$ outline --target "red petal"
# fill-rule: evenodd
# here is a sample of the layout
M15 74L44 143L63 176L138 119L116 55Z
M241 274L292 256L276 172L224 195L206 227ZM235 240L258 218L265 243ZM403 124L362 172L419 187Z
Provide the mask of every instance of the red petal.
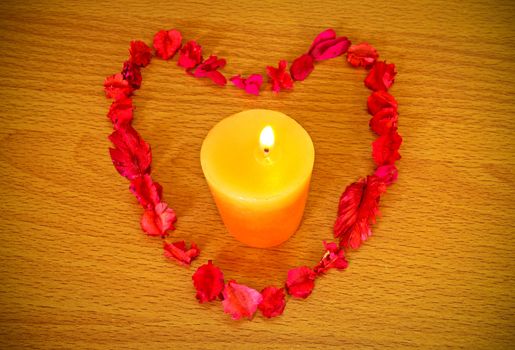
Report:
M391 184L395 183L398 177L398 171L395 165L384 165L377 168L374 174L377 177L388 186L393 185Z
M141 85L142 79L140 68L140 67L128 60L129 61L124 62L124 64L122 70L122 74L124 79L128 81L131 86L134 90L139 89Z
M153 42L153 45L156 51L156 55L166 60L172 58L181 46L182 40L182 34L177 30L173 29L168 31L162 30L155 34Z
M111 121L115 129L122 128L131 124L133 117L133 109L132 100L129 98L124 98L117 100L113 101L111 105L107 116Z
M108 137L115 147L109 149L114 166L121 175L131 180L137 177L150 173L150 165L152 160L150 147L130 125L116 130Z
M332 29L327 29L318 35L313 42L309 51L309 53L316 61L320 61L330 59L341 55L345 53L348 49L351 43L346 37L336 37L336 32Z
M131 41L129 50L130 54L130 59L134 64L138 66L143 67L147 66L150 62L152 57L152 53L150 48L147 44L142 41Z
M282 315L286 304L284 289L272 286L268 286L261 291L262 298L263 298L261 302L258 306L259 309L265 317L270 318Z
M195 259L200 253L200 251L196 244L192 242L191 246L188 250L184 241L178 241L180 242L175 242L171 244L163 241L163 245L164 253L165 257L178 261L181 265L188 266L192 263L190 262Z
M238 284L233 279L227 283L223 292L224 300L222 301L224 312L230 314L235 321L244 317L251 319L257 309L263 298L259 292L244 285Z
M375 162L377 166L380 166L388 164L393 164L401 158L399 151L400 146L402 142L402 138L394 128L390 132L379 137L372 143L373 149L372 154Z
M220 86L224 86L227 84L227 80L223 74L217 71L213 71L215 72L209 72L207 76L209 78L216 84Z
M288 271L288 275L286 284L286 288L289 294L297 298L307 298L311 293L314 287L314 281L316 276L314 271L308 267L303 266L301 267L295 268Z
M177 64L185 69L190 69L194 68L203 61L202 54L202 49L200 45L194 41L188 41L183 47L180 51L180 56Z
M365 86L370 89L375 91L382 90L388 90L394 82L395 77L396 73L395 64L388 64L384 61L376 62L370 71L365 80Z
M332 268L341 269L347 269L348 263L344 255L344 250L338 247L336 243L332 242L327 244L324 240L324 246L326 251L320 262L314 267L314 271L317 275L325 273L328 270Z
M224 287L224 279L222 271L217 267L213 265L211 260L209 260L208 263L203 265L199 267L192 277L193 282L196 290L197 291L196 296L200 303L207 302L214 300L220 295Z
M379 135L383 135L389 133L393 129L397 129L398 119L398 115L395 109L391 108L384 108L375 114L371 119L369 124L372 130Z
M211 79L215 83L222 86L225 86L227 81L223 74L217 71L219 68L223 68L226 64L226 59L218 59L217 56L211 56L206 60L197 66L193 74L196 77L207 77Z
M105 94L107 98L112 98L116 100L128 97L132 94L132 88L127 80L126 81L121 73L118 73L113 75L106 78L104 82L104 88Z
M381 91L376 91L371 94L368 98L367 102L368 110L371 115L374 115L384 108L392 108L397 110L398 106L397 102L394 97L387 92L380 90Z
M365 42L366 43L361 43L356 45L352 45L348 50L347 56L347 60L352 66L357 67L363 67L367 68L373 65L376 61L378 57L378 54L375 48L369 44Z
M293 88L293 81L289 74L286 70L287 66L287 63L284 59L279 62L278 68L270 67L272 66L267 66L267 73L272 83L272 90L277 93L282 89L288 90Z
M132 180L130 186L130 190L136 197L141 205L146 209L151 209L155 206L161 202L162 187L157 183L152 181L151 175L142 175L144 176L137 177Z
M356 249L372 234L370 224L375 222L376 218L380 213L378 208L380 197L386 190L386 185L375 176L369 176L365 179L362 179L348 186L342 194L340 199L338 211L338 217L334 225L334 236L340 239L340 245L347 248L350 247Z
M241 75L233 76L230 80L233 84L239 88L244 89L247 93L255 95L259 95L260 88L263 82L263 77L259 74L252 74L246 79L241 77Z
M169 208L165 202L161 202L151 209L147 209L144 213L141 220L141 226L144 231L150 236L159 236L163 237L168 236L167 230L173 230L176 228L172 225L176 222L176 215L173 209Z
M305 80L311 73L314 69L314 61L312 56L308 54L304 54L293 61L293 62L290 68L290 73L294 80L301 81Z

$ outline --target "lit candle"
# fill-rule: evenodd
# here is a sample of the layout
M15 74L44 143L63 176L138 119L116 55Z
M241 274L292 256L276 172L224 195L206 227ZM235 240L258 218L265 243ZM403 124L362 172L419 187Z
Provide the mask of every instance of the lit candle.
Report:
M284 114L276 111L256 109L238 113L219 122L208 134L203 143L201 151L201 165L208 184L223 221L229 232L242 242L255 247L269 247L277 245L288 239L297 229L301 221L307 197L314 159L314 148L310 136L296 121Z

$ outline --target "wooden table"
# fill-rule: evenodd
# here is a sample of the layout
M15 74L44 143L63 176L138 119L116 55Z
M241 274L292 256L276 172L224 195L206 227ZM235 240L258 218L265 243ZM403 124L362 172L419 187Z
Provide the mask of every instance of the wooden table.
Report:
M1 186L0 342L2 348L237 349L476 348L480 349L513 348L515 340L514 199L515 33L513 23L515 7L507 2L391 1L388 5L337 1L196 1L162 3L141 1L107 2L3 2L0 6L0 162ZM258 73L283 58L291 60L304 51L317 33L330 26L353 40L374 43L383 59L396 63L399 73L392 91L400 103L400 130L404 138L399 182L382 198L382 216L371 239L359 251L349 253L350 267L344 272L332 271L318 282L311 298L289 301L284 316L268 321L258 315L251 321L233 322L218 303L198 305L190 276L206 259L213 259L229 277L255 288L283 282L288 268L316 263L322 252L321 239L330 239L339 196L345 186L373 170L365 101L369 92L362 85L363 71L352 70L340 58L319 64L311 77L290 92L274 96L269 90L256 99L230 86L222 88L186 76L173 62L156 61L144 71L144 84L134 100L137 107L135 126L153 147L155 179L165 187L165 197L180 217L173 239L195 240L202 248L201 257L189 270L163 258L160 240L144 236L139 227L140 209L127 189L128 183L115 172L107 152L110 127L105 115L109 105L101 90L104 77L118 71L127 56L128 42L134 38L150 42L157 29L178 27L187 39L198 39L207 54L214 53L227 58L226 75ZM200 145L208 130L220 119L250 107L280 110L295 118L310 132L316 148L316 159L310 195L302 227L292 239L276 249L261 250L244 247L226 233L207 188L199 163Z

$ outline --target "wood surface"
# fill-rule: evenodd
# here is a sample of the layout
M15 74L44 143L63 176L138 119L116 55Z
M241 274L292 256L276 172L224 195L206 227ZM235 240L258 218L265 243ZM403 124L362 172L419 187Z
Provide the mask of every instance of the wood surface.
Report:
M156 2L140 1L107 2L91 1L3 1L0 5L0 258L0 348L83 349L382 349L421 348L507 349L515 347L515 200L515 72L515 8L512 1L336 1L193 1ZM368 41L378 48L381 57L396 64L399 74L391 91L400 103L400 131L404 138L399 182L382 198L382 217L374 228L374 235L360 250L349 253L350 267L344 272L332 271L318 281L308 300L290 300L283 316L269 321L258 315L251 321L233 322L217 303L199 305L195 299L190 275L207 259L213 259L229 278L258 289L269 284L282 284L289 268L316 264L322 252L322 239L331 239L338 199L345 186L373 170L365 100L370 92L363 85L364 71L351 69L341 58L319 64L309 80L295 86L295 91L274 96L269 90L256 99L230 86L223 88L187 76L174 63L155 60L144 72L143 88L135 96L136 113L135 126L153 147L153 173L179 218L173 239L196 240L203 252L191 268L183 268L163 257L160 240L143 236L139 226L141 211L122 177L118 176L108 155L110 125L105 116L109 105L102 92L103 78L118 71L126 58L130 39L150 41L157 30L179 28L186 39L197 39L206 51L227 58L226 75L259 73L282 58L291 60L306 50L315 34L330 26L355 42ZM261 250L243 246L226 233L201 172L199 157L201 142L210 128L226 116L249 108L267 108L282 111L302 123L315 143L316 157L311 190L302 227L291 240L275 249Z

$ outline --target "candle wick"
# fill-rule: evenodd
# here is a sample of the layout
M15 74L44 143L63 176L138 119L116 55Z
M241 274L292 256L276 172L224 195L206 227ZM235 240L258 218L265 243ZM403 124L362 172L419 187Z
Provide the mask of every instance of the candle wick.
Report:
M271 151L270 150L269 148L264 148L264 151L265 155L269 155L267 154Z

